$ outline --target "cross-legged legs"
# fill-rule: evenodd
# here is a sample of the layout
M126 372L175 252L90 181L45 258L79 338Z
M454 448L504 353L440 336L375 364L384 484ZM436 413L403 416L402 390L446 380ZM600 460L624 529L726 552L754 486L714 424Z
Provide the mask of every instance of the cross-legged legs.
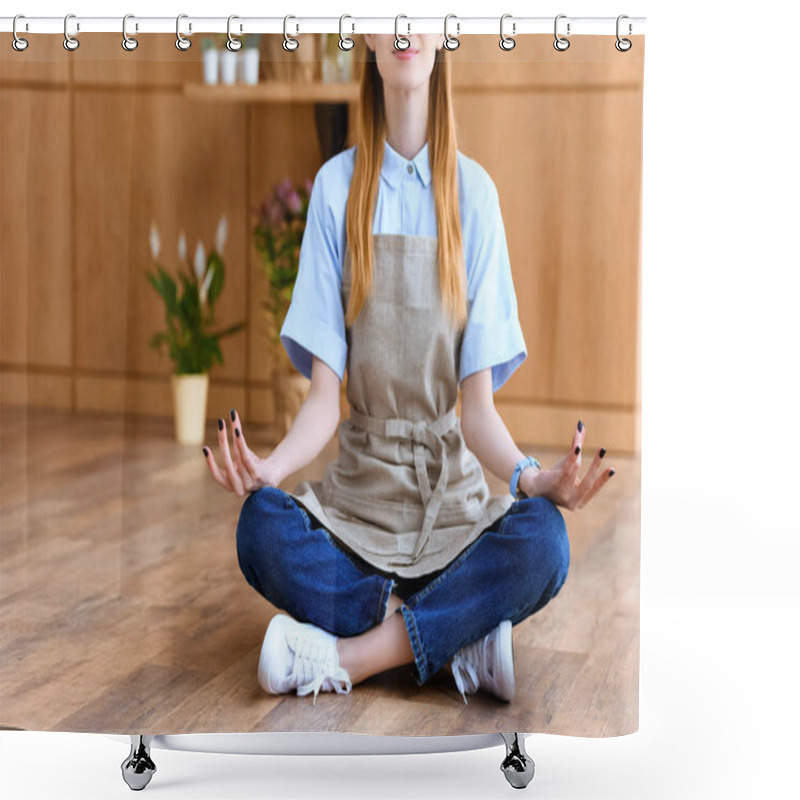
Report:
M337 644L340 661L355 684L374 674L408 663L414 664L416 682L420 685L446 665L459 648L486 635L505 618L516 624L540 609L556 595L566 579L569 563L569 545L564 520L558 508L546 498L526 498L514 503L509 510L444 569L425 579L409 582L358 564L358 559L342 550L324 527L315 527L307 512L282 490L270 487L255 492L245 500L236 532L240 567L249 584L272 603L302 622L309 622L341 638ZM409 595L407 586L421 587Z

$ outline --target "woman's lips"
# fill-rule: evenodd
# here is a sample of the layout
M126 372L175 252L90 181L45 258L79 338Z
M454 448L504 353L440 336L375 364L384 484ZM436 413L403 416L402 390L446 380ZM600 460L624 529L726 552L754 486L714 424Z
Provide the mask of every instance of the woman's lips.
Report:
M403 51L393 50L393 55L397 58L401 60L410 60L414 58L420 51L409 47L409 49Z

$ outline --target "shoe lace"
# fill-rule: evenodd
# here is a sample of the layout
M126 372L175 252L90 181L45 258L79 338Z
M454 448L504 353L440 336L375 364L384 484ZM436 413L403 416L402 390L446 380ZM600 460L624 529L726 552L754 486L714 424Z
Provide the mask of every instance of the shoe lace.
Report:
M304 637L299 637L291 646L295 655L291 677L293 684L297 685L297 696L305 696L313 691L314 697L313 704L315 705L317 695L321 689L334 690L339 694L348 694L353 686L349 674L338 662L338 655L334 643L320 643ZM340 682L346 683L344 688L340 687Z
M487 649L486 643L486 636L461 648L454 656L451 663L451 668L456 685L464 700L465 704L469 704L466 697L467 688L471 694L476 692L480 685L479 669L484 675L488 673Z

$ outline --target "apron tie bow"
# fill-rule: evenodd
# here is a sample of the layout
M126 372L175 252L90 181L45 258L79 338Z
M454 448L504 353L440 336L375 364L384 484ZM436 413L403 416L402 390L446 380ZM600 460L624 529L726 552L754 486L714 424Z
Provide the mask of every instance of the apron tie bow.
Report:
M382 419L362 414L351 407L350 419L354 424L370 433L385 437L411 440L413 447L414 462L420 494L423 502L424 514L423 525L417 540L413 556L414 563L418 560L428 542L441 506L447 486L448 476L448 461L442 436L456 424L455 408L451 408L446 414L431 422L424 420L415 421L399 418ZM431 488L427 470L425 448L431 451L440 465L440 472L435 487Z
M413 424L412 429L412 439L415 443L422 444L426 444L427 425L424 421L420 421Z

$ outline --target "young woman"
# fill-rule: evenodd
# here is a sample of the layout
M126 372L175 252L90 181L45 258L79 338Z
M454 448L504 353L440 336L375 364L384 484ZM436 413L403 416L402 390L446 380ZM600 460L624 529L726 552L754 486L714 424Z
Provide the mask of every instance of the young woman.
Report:
M280 335L293 364L311 380L310 392L289 432L269 456L262 459L247 447L240 418L231 410L234 431L232 455L224 421L218 420L222 465L204 448L211 475L225 489L245 498L237 528L238 561L249 584L284 613L273 616L264 638L258 672L261 685L271 693L349 692L354 684L385 670L409 663L418 686L443 667L449 669L463 698L481 688L508 702L515 695L511 628L549 603L567 580L570 544L559 505L573 510L587 504L615 471L604 467L600 448L583 480L578 479L585 428L578 420L568 453L548 470L518 449L493 405L493 395L526 357L496 187L484 168L457 150L448 57L441 35L412 35L408 50L396 50L394 35L366 35L356 145L326 162L315 175L292 302ZM291 494L279 488L281 481L316 458L338 428L340 453L320 481L302 481ZM509 484L509 494L491 497L480 463ZM339 393L346 368L350 417L340 422ZM459 385L462 392L461 418L454 415Z

